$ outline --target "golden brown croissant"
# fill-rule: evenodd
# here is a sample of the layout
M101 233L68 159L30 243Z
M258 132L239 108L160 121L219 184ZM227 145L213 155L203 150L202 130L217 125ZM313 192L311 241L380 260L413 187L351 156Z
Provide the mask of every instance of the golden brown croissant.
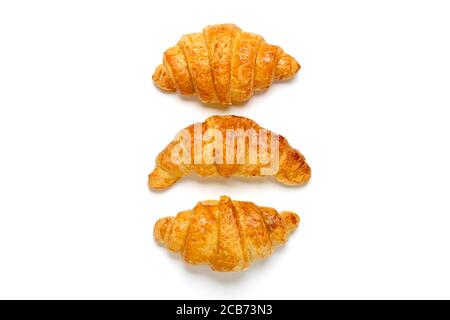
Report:
M285 138L260 127L257 123L248 118L236 116L216 116L208 117L203 123L193 124L180 132L177 136L158 156L156 160L156 167L149 177L149 187L153 189L165 189L177 182L180 178L194 174L206 177L257 176L274 176L279 181L287 185L295 185L302 184L308 181L311 174L311 170L302 154L297 150L291 147Z
M245 270L253 261L270 256L276 247L287 242L289 236L298 226L300 219L296 213L287 211L279 214L275 209L268 207L259 207L251 202L233 201L228 196L222 196L219 201L203 201L198 203L193 210L182 211L175 217L166 217L158 220L154 227L154 237L157 242L166 246L170 251L178 252L183 256L185 261L191 264L208 264L214 271L228 272Z
M163 63L157 67L152 77L154 82L160 89L170 92L179 91L183 95L197 95L203 103L228 105L247 101L252 97L255 91L264 90L270 87L274 80L286 80L292 78L300 69L299 63L292 57L284 52L280 47L268 44L261 36L243 31L235 25L229 24L207 26L202 33L185 34L175 46L168 49L163 56Z

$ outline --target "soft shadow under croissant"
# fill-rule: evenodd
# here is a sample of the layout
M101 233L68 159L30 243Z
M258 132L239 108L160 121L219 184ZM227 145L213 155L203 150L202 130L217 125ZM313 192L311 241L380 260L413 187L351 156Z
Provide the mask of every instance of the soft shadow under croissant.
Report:
M184 35L175 46L166 50L163 56L163 63L156 68L152 78L156 85L161 89L168 92L174 92L178 90L182 95L196 95L203 103L212 104L228 105L245 102L253 96L255 91L267 90L274 80L284 80L291 79L300 69L299 63L292 57L284 52L280 47L266 43L260 35L244 32L234 24L209 25L200 33L195 33Z
M300 219L296 213L288 211L279 213L274 209L269 207L259 207L251 202L233 201L228 196L222 196L219 201L203 201L198 203L193 210L182 211L175 217L168 217L158 220L154 227L154 238L160 244L165 246L171 251L180 253L186 262L192 264L207 264L215 271L228 272L242 271L248 268L252 262L270 256L276 247L287 242L289 236L298 226Z

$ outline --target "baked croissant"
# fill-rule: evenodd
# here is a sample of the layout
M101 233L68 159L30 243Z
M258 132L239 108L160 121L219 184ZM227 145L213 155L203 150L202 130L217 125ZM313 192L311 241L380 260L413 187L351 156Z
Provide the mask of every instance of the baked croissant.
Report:
M177 136L158 156L156 160L156 167L149 176L149 188L154 189L165 189L177 182L180 178L194 174L205 177L258 176L273 176L282 183L288 185L295 185L302 184L308 181L311 174L311 170L302 154L297 150L291 147L285 138L265 129L260 127L257 123L250 119L238 116L216 116L208 117L203 123L196 123L182 130Z
M250 99L256 91L265 90L270 87L274 80L286 80L292 78L300 69L299 63L292 57L284 52L280 47L266 43L261 36L243 31L234 24L208 25L202 32L184 35L175 46L168 49L163 56L163 63L156 68L152 78L156 85L161 89L168 92L180 91L181 95L196 95L203 103L227 105L244 102Z
M233 201L228 196L222 196L219 201L201 201L191 210L179 212L176 217L166 217L158 220L154 227L154 237L156 241L174 252L178 252L183 256L185 261L191 264L207 264L215 271L228 272L245 270L253 261L270 256L276 247L287 242L289 236L298 226L300 219L296 213L288 211L279 213L274 209L269 207L259 207L251 202Z

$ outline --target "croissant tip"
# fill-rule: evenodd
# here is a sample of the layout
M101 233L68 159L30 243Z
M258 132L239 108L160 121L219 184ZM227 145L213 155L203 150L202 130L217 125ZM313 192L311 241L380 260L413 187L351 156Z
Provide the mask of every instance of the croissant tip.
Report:
M300 71L301 67L301 66L298 61L294 58L293 59L293 66L294 74L298 73Z
M161 63L155 70L152 76L152 79L156 86L160 89L167 92L172 92L176 91L175 87L174 87L170 78L163 65Z
M160 244L163 245L165 244L165 240L167 232L170 228L173 221L173 217L166 217L158 220L154 226L154 230L153 231L155 241Z
M287 228L289 232L290 233L297 229L298 226L300 222L300 218L298 214L294 212L290 211L285 211L281 213L281 215L286 224Z
M171 174L164 170L159 167L157 167L153 172L149 174L148 179L148 185L151 190L160 190L165 189L177 182L179 179L179 177L175 177L171 175Z
M301 170L302 174L301 173L298 180L299 182L299 184L305 184L310 180L311 176L311 167L306 162L303 162Z
M289 80L293 78L299 71L301 68L300 64L298 62L295 58L288 54L283 51L278 62L277 68L275 74L275 79L278 80Z
M154 190L160 190L165 188L165 187L161 182L159 178L158 180L156 176L155 169L148 177L148 185L149 189Z

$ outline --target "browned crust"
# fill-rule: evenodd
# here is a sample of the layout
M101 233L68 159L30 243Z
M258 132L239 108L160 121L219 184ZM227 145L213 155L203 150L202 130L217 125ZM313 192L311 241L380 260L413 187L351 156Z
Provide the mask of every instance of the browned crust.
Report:
M271 163L261 163L260 158L256 164L240 164L236 162L237 144L234 145L235 160L234 164L221 163L216 163L208 164L204 163L194 164L193 147L191 149L191 164L182 163L178 164L173 163L171 156L173 150L179 141L175 138L157 157L155 170L149 176L149 187L153 189L164 189L169 187L178 181L182 177L196 174L203 177L229 177L234 176L249 177L262 176L261 169L269 167ZM280 182L287 185L298 185L306 183L310 178L311 174L311 170L304 157L299 151L291 147L284 137L279 136L279 163L278 170L272 174ZM244 130L251 129L257 131L261 128L257 123L250 119L244 117L234 116L211 116L204 121L200 126L203 133L209 129L216 129L221 132L223 141L226 141L226 133L227 129L240 129ZM194 124L186 128L190 134L191 142L191 146L194 146ZM247 136L245 150L247 159L249 151L248 137ZM224 147L223 153L226 160L227 151ZM207 142L203 141L203 148ZM268 152L270 156L270 148Z
M185 34L176 45L165 52L163 58L163 64L157 68L152 78L156 85L163 90L170 92L178 91L183 95L196 95L203 103L208 104L230 105L245 102L253 96L255 91L268 89L274 80L286 80L292 78L300 69L299 63L291 56L287 54L278 46L267 44L263 38L256 34L245 32L235 25L231 24L209 25L200 33Z
M154 236L156 241L170 250L181 254L186 262L195 265L204 264L209 265L214 271L227 272L245 271L252 262L269 257L277 246L284 244L288 240L289 236L298 226L300 219L296 213L288 211L279 214L274 208L260 207L251 202L241 201L232 201L228 196L222 196L219 201L201 201L192 210L180 212L176 217L168 217L158 220L154 228Z

